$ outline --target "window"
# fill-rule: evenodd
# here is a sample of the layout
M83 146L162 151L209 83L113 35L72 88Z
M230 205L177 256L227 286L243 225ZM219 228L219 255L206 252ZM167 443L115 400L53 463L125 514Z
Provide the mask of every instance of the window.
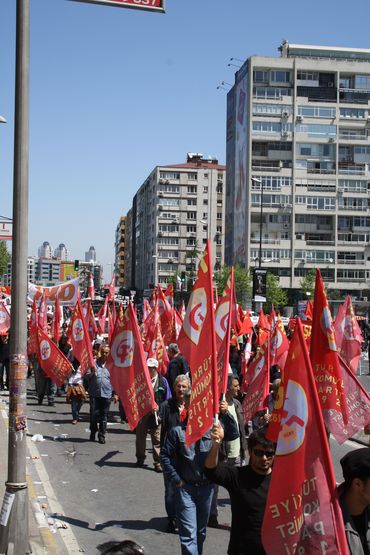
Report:
M197 199L187 199L187 205L190 206L196 206L197 204Z
M355 78L355 84L354 88L356 89L360 89L368 91L370 90L370 75L356 75Z
M365 109L353 108L340 108L340 117L342 118L346 118L363 119L366 117L366 113Z
M187 176L187 177L189 181L192 180L197 180L197 173L195 172L190 172L192 173L189 172Z
M189 185L187 188L187 192L191 194L191 193L196 194L197 192L197 186L195 185Z
M329 118L331 119L336 117L336 109L334 108L319 106L298 106L298 115L306 117L312 117Z
M271 82L285 83L289 83L290 81L290 72L288 71L272 70L270 74L270 78Z
M204 186L203 189L203 193L208 193L208 186Z
M187 219L192 220L196 220L196 212L187 212Z
M203 199L203 205L208 205L208 199Z
M196 226L192 225L188 225L187 228L187 233L196 233Z
M167 180L171 179L178 180L180 179L180 175L179 173L169 172L160 172L160 179L164 179Z
M222 211L220 214L218 211L217 216L216 220L217 219L218 220L222 220Z
M335 137L337 132L337 125L311 124L297 124L295 127L296 132L305 133L309 135L320 135L330 137Z
M179 241L178 237L159 237L158 240L158 244L163 245L178 245Z
M259 83L264 83L268 82L268 72L265 70L256 70L253 72L253 76L254 82Z
M204 172L204 179L208 179L209 177L209 175L207 171L205 174Z
M299 70L297 72L297 80L310 81L317 81L319 80L319 76L318 72Z
M196 244L196 239L194 238L187 238L186 243L187 246L195 246Z
M157 203L161 206L179 206L179 199L164 198L160 198Z

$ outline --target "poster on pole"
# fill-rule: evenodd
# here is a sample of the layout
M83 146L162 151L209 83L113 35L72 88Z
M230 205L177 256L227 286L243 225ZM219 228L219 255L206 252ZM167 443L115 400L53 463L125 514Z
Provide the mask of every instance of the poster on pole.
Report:
M153 11L161 13L165 13L165 0L71 0L86 3L98 4L110 6L123 7L135 9L139 9L149 11Z

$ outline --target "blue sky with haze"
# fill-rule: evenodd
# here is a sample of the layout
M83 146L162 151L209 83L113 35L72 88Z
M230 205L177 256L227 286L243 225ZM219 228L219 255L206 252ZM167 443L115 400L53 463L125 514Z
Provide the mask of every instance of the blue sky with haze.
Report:
M370 3L362 1L350 4L335 0L312 0L308 3L297 0L253 2L249 0L167 0L167 13L163 14L62 0L30 0L31 10L29 228L29 255L37 255L37 247L46 239L55 247L63 241L70 250L73 258L82 258L91 244L96 248L98 260L105 265L105 277L109 280L114 254L114 233L119 217L129 209L135 192L155 166L185 162L187 152L199 152L216 157L225 164L225 133L226 91L216 88L222 80L233 84L235 68L227 65L231 57L243 59L254 54L275 56L283 38L298 43L370 48ZM9 123L0 126L0 215L12 217L15 33L15 0L0 0L0 112Z

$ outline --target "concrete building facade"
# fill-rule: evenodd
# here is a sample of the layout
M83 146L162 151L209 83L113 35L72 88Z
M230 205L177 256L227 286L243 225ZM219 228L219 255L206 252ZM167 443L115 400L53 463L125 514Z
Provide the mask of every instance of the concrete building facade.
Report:
M235 83L227 97L227 170L225 260L228 264L239 262L247 267L261 266L279 275L281 287L299 289L301 279L311 270L319 266L327 287L344 291L356 291L360 296L370 285L370 50L300 45L294 45L284 41L280 48L281 57L249 57L235 75Z
M127 262L126 251L126 242L127 238L126 235L127 227L126 229L127 216L121 216L116 228L115 237L115 264L114 269L116 276L116 286L120 287L124 287L126 282L126 266Z
M159 283L164 287L176 273L186 283L189 278L194 278L197 268L199 254L203 252L208 236L211 240L214 270L220 269L224 261L224 244L225 166L218 163L214 157L204 158L200 153L188 153L186 163L164 166L157 166L151 173L139 189L134 198L131 214L131 236L130 251L132 263L131 268L131 285L143 291Z

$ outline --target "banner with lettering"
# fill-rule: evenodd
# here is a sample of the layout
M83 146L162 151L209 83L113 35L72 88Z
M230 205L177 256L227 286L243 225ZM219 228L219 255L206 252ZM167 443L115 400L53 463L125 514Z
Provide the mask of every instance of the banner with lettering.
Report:
M299 318L296 323L295 332L291 342L284 373L284 386L280 389L275 407L280 413L279 431L276 452L262 528L262 542L267 555L348 555L348 550L341 511L336 494L336 482L313 372L303 334L301 323Z
M219 404L218 393L217 360L215 328L212 276L212 265L209 239L202 258L199 263L197 279L192 290L183 324L178 340L178 344L181 352L188 362L191 370L192 386L191 398L188 413L188 422L186 430L186 445L191 445L203 436L205 432L209 430L212 424L214 415L218 412Z
M264 345L260 347L257 353L249 367L246 377L249 381L248 385L243 384L243 389L246 393L242 403L244 420L245 423L252 419L256 412L267 407L268 403L269 385L268 341L266 341Z
M32 303L34 298L38 301L44 291L47 304L54 304L56 296L58 296L60 306L74 306L77 300L79 289L79 278L75 278L75 279L61 283L52 287L45 287L29 283L28 286L28 296L27 298L28 302Z
M135 429L141 418L149 412L158 408L155 402L153 390L135 313L131 301L125 312L120 304L112 338L111 349L106 365L110 372L112 386L122 402L131 431Z

